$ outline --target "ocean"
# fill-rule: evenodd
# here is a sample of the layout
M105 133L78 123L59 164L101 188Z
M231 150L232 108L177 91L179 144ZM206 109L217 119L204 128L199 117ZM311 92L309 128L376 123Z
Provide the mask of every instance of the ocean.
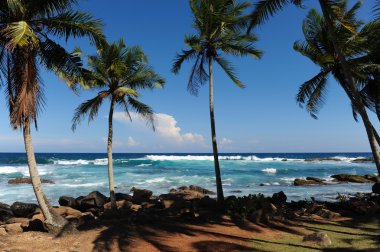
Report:
M243 195L261 193L269 196L278 191L284 191L290 200L298 200L314 198L322 200L334 200L339 193L370 192L372 184L334 183L330 177L334 174L344 173L355 174L378 174L374 163L352 163L353 159L371 157L370 153L265 153L255 154L232 153L228 154L220 154L220 164L225 195ZM116 192L129 193L132 187L145 188L153 191L155 195L166 193L172 188L187 185L197 185L215 191L215 184L213 158L211 154L169 154L114 154L114 168ZM45 193L53 205L58 205L58 198L63 195L77 197L96 190L108 195L107 154L81 153L64 154L60 153L39 153L36 157L41 178L53 180L56 184L44 184ZM0 153L0 202L11 204L16 201L27 202L36 202L31 185L25 184L10 185L8 179L29 176L27 167L25 153ZM301 187L292 186L295 178L304 178L308 176L323 178L330 182L330 185ZM336 158L340 161L328 161L306 162L306 158ZM266 186L259 185L266 182Z

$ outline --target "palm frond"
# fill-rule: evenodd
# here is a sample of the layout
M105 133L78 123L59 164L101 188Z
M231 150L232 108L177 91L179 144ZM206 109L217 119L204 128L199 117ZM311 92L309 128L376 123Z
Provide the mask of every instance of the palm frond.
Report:
M244 84L237 78L234 67L233 67L229 61L224 58L220 56L216 56L218 57L215 57L216 62L217 62L228 76L238 87L243 88L244 88Z
M90 123L95 117L98 113L98 111L102 103L106 97L109 97L109 93L105 91L103 91L98 93L98 94L95 98L87 100L87 101L81 104L76 108L72 121L72 130L75 131L77 127L80 123L83 118L87 116L88 116L88 123Z
M131 97L128 97L128 103L131 107L132 109L136 111L137 115L146 120L147 125L151 127L154 131L155 129L155 124L154 126L155 118L154 113L152 109L147 105Z

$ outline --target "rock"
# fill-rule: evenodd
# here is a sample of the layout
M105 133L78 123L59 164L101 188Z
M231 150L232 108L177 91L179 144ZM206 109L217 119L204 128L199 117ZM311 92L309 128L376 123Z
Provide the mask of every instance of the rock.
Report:
M237 197L233 195L225 197L225 203L227 206L236 201L237 199Z
M79 210L74 209L70 207L64 206L60 206L58 207L54 207L54 211L58 214L64 217L69 216L76 216L74 217L79 218L83 215L82 214Z
M330 176L338 181L345 182L362 183L371 183L372 181L365 178L364 176L360 175L342 174L338 174Z
M131 210L137 212L142 208L141 205L135 204L133 204L130 208Z
M321 246L330 246L332 243L330 239L327 234L319 232L317 232L307 235L305 235L303 239L304 242L313 242Z
M187 186L182 186L177 188L180 190L189 190L189 187Z
M81 219L85 222L87 221L91 221L95 219L95 216L90 212L84 212L86 213L82 213Z
M271 200L272 202L273 203L277 205L281 205L286 203L287 197L283 191L281 191L277 193L274 193Z
M372 192L375 193L380 194L380 183L375 183L372 187Z
M32 184L32 182L31 178L14 178L16 179L12 179L8 180L8 184ZM41 183L54 184L55 184L54 181L46 179L41 179Z
M160 209L164 208L163 202L162 204L159 200L151 200L148 202L143 202L141 205L142 208L145 209L152 209L152 208L156 209Z
M16 202L12 204L10 208L15 216L18 217L29 217L29 215L33 214L37 208L38 206L35 204L31 204L19 202Z
M45 227L42 221L38 219L35 219L21 224L21 228L23 229L23 232L32 231L47 232L47 228L46 230Z
M128 201L132 201L132 196L128 194L120 193L115 193L116 202L117 201L125 200Z
M4 229L6 228L0 227L0 236L3 236L7 234L6 230Z
M283 162L287 161L289 161L285 158L280 160Z
M337 158L307 158L303 160L306 162L313 162L328 161L335 161L337 162L342 161L341 159Z
M380 183L380 177L373 174L367 174L363 176L365 177L363 178L365 178L372 181L376 183Z
M134 204L130 201L124 200L119 200L117 201L116 202L117 207L118 211L120 209L128 209ZM108 210L112 208L111 206L111 202L109 202L104 205L104 209L107 209Z
M313 180L306 180L297 178L297 179L294 180L294 185L296 186L300 186L317 185L321 185L325 184L324 182L320 182Z
M15 234L19 234L23 232L23 229L21 227L21 223L12 223L14 224L9 224L5 225L5 229L7 232L7 233L12 235Z
M374 161L373 158L358 158L351 161L352 162L356 163L369 162L373 162Z
M149 200L153 193L152 191L145 189L138 189L134 187L130 190L133 192L132 201L135 203L140 203L145 202Z
M314 181L322 183L326 180L314 177L306 177L306 180Z
M42 213L38 213L38 214L33 215L32 220L33 220L37 219L42 221L43 223L45 220L45 218Z
M261 183L258 185L263 186L270 186L270 183Z
M159 199L165 209L173 208L175 209L181 209L185 201L183 197L179 195L175 194L163 194L159 196Z
M9 219L6 221L6 224L21 223L25 223L29 221L29 219L27 218L18 217L14 217Z
M341 216L340 214L326 209L321 209L317 212L316 213L317 215L323 217L323 218L332 219L337 218Z
M60 206L67 206L72 208L76 208L78 205L75 198L66 196L61 196L58 201Z
M203 194L215 195L214 194L216 193L214 192L213 192L204 188L200 187L201 186L190 185L189 190L199 192Z
M217 206L217 201L214 199L207 196L204 197L199 200L199 206L200 208L215 209Z
M107 197L101 193L97 191L94 191L90 193L81 200L81 205L85 207L87 207L94 208L92 207L98 208L102 208L105 203L106 203L107 199Z
M12 217L13 217L13 212L11 210L9 205L2 203L0 203L0 222L3 221L5 221Z
M240 190L233 190L229 192L233 193L242 193L242 191Z

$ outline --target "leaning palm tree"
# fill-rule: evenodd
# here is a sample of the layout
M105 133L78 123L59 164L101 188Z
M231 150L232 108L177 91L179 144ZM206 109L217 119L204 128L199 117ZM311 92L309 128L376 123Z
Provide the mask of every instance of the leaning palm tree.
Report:
M154 114L151 108L138 100L139 96L139 90L148 89L152 89L156 87L163 87L165 82L163 78L155 72L148 64L147 57L139 46L131 47L126 47L124 40L122 39L112 44L105 45L98 50L98 54L93 56L88 57L88 63L89 69L82 80L82 84L94 89L100 90L97 96L83 103L76 108L72 123L73 121L72 129L74 132L83 117L88 116L88 123L95 118L102 103L106 100L110 100L110 106L108 120L108 140L107 144L109 188L112 209L116 209L116 201L114 189L113 163L112 152L113 130L113 115L115 107L120 105L132 121L130 111L132 110L147 121L147 122L154 130Z
M217 194L217 200L220 206L223 206L224 198L218 157L214 113L214 100L213 63L216 62L224 71L228 76L239 88L245 87L237 77L233 67L224 55L243 56L252 56L259 59L262 53L252 45L258 40L256 36L252 34L244 34L248 24L247 16L242 14L250 4L246 2L239 2L232 0L190 0L190 5L194 18L194 22L193 26L197 33L194 35L186 35L184 40L189 49L185 50L178 54L173 64L172 70L176 75L179 71L184 61L194 61L187 87L189 92L196 96L200 87L208 80L209 82L209 100L212 142L216 180ZM208 71L205 69L208 64Z
M294 45L294 49L310 59L321 68L320 72L308 81L301 85L297 97L297 102L301 105L306 104L306 108L314 118L325 101L325 94L327 87L327 81L329 74L334 77L345 91L352 104L354 114L358 113L363 117L357 106L358 105L350 85L342 72L341 64L335 53L335 49L330 39L326 21L316 10L311 10L303 23L303 30L305 41L297 41ZM347 5L339 5L345 20L350 20L350 27L354 28L357 35L353 38L352 33L342 26L344 25L336 26L336 32L337 41L341 47L346 58L355 81L355 86L368 82L368 70L375 66L368 61L367 49L362 46L365 36L368 32L368 28L372 26L371 22L359 30L363 23L355 18L356 10L361 6L359 1L349 10L346 9ZM364 93L360 95L361 99L367 107L372 108L372 106L369 102L371 97L366 97ZM366 128L369 127L377 134L370 122L368 126L365 123Z
M350 92L350 98L357 113L360 114L364 124L374 160L377 168L380 172L380 156L376 141L376 133L370 121L365 107L366 105L356 84L355 79L351 71L350 66L339 43L336 32L336 27L341 26L354 34L356 29L350 26L350 20L345 20L341 6L346 4L348 0L318 0L321 7L326 24L327 33L331 42L334 54L339 62L342 76L347 84L348 91ZM283 9L287 4L294 4L300 8L305 1L301 0L261 0L256 3L255 8L251 15L251 22L247 31L250 32L252 28L262 24L277 12Z
M55 213L44 194L36 163L31 134L31 126L33 122L37 128L37 119L40 111L43 106L43 93L39 71L41 67L52 71L62 78L70 79L81 74L81 61L79 56L68 52L53 39L67 39L71 37L89 37L93 43L101 44L104 39L101 31L102 23L94 18L89 14L73 10L77 1L73 0L61 0L57 1L41 0L32 1L22 0L0 1L0 56L2 81L6 87L6 92L10 114L10 122L14 129L22 128L28 165L34 191L45 220L46 227L52 232L61 232L67 223L62 217Z

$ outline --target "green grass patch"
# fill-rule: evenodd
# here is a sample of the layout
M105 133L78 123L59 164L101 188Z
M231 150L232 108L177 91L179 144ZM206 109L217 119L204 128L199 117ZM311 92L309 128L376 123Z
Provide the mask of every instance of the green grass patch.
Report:
M380 252L380 219L372 218L361 218L356 220L323 223L325 222L311 223L305 222L296 226L288 226L284 232L276 236L276 239L264 239L257 237L252 238L253 248L254 251L278 251L282 252L317 251L359 251ZM306 234L317 232L322 232L327 234L332 241L332 245L328 247L321 247L316 244L302 241L303 235L298 232L300 231Z

